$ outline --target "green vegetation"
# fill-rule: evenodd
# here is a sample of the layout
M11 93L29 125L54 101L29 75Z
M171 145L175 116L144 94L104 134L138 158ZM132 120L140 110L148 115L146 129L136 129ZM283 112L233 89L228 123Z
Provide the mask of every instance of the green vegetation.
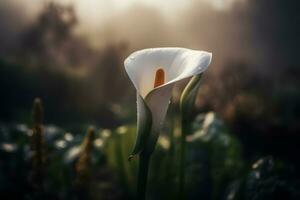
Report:
M0 192L2 196L9 196L10 198L31 199L134 199L137 173L137 158L127 161L135 139L135 126L125 125L113 129L89 128L86 134L73 133L67 132L63 129L53 125L43 125L43 108L40 100L36 98L33 108L33 125L23 124L1 125L0 139L1 169ZM299 183L293 175L296 169L294 165L281 159L270 156L258 158L252 161L245 160L243 154L243 146L218 117L212 112L205 114L198 115L190 127L191 132L187 137L186 161L185 165L186 175L185 183L187 199L264 199L282 195L288 196L290 200L299 198ZM180 138L175 134L173 144L170 140L170 134L164 133L160 138L152 159L149 174L147 199L174 199L177 194L178 183L179 151Z

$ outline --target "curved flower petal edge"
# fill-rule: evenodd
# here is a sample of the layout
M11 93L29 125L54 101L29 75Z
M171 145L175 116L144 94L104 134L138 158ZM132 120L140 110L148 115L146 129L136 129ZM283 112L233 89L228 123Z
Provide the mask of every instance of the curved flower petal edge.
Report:
M134 52L124 62L126 72L131 80L137 91L138 122L137 139L132 155L137 154L142 151L146 151L150 153L153 151L157 140L159 131L163 123L166 114L174 84L184 79L200 74L206 70L211 61L212 53L182 48L154 48L152 49L146 49ZM151 129L145 128L145 127L149 127L150 124ZM140 126L145 125L144 129ZM142 99L144 103L140 103ZM151 116L151 124L149 118ZM146 110L149 110L150 115Z
M159 134L159 132L163 124L165 117L167 113L168 106L169 104L173 86L176 83L172 83L172 84L167 85L164 87L159 88L149 93L146 98L146 102L150 109L152 114L152 121L151 132L147 140L146 146L144 147L143 151L147 154L151 154L153 151L157 142Z
M151 154L155 147L159 134L160 127L161 127L168 109L169 102L172 90L173 84L170 84L165 87L157 88L156 92L152 92L148 94L145 100L137 93L137 130L136 141L132 152L129 157L130 161L134 156L142 151L147 154Z
M144 100L137 92L137 128L136 141L132 152L128 159L131 160L133 157L135 155L141 152L141 151L146 144L147 139L150 133L152 122L152 118L150 109L149 109Z

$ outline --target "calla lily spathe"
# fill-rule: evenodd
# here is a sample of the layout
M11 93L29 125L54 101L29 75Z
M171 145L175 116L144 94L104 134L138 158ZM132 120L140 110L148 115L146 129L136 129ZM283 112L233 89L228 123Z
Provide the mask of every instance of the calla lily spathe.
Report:
M188 49L184 48L152 48L134 52L126 59L124 63L126 71L137 91L137 116L138 120L137 131L137 138L135 146L131 155L137 154L146 149L150 154L153 150L157 140L159 131L165 118L172 91L174 84L184 79L200 74L207 69L211 61L212 54L208 52Z

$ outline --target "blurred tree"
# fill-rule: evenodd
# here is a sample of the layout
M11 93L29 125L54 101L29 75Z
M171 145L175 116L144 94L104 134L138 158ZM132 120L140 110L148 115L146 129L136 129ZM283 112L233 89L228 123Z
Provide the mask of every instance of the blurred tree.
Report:
M74 35L74 29L77 24L77 18L73 6L65 6L55 3L49 3L39 15L35 23L33 23L23 35L19 55L22 63L28 66L43 67L48 67L61 70L64 70L80 68L82 70L83 65L85 65L87 59L91 61L94 54L85 41Z
M18 65L11 65L10 62L1 62L1 87L6 95L1 100L2 103L7 103L0 116L3 121L19 120L21 118L26 116L26 108L35 96L39 96L43 98L49 109L47 117L49 122L54 121L74 122L84 120L94 120L106 126L112 126L117 124L110 107L116 103L122 101L121 97L127 98L126 93L128 86L123 68L123 59L127 49L127 43L113 44L108 46L101 51L95 49L91 49L88 43L73 32L77 24L77 19L75 11L72 6L63 6L57 3L48 3L44 8L35 21L23 34L21 45L16 56ZM59 113L51 111L58 110L61 112ZM22 102L20 98L16 96L22 96Z

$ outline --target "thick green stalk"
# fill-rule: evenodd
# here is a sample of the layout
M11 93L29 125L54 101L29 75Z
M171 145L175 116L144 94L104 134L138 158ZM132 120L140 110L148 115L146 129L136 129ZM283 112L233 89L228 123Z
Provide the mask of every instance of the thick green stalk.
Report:
M185 88L181 96L180 101L181 123L181 139L180 137L181 149L180 153L179 170L179 199L185 199L185 192L184 188L185 182L185 165L186 143L186 136L188 133L188 122L192 111L194 106L195 101L197 94L198 87L199 87L202 74L200 74L193 77Z
M145 200L146 196L147 180L148 176L148 172L150 157L152 155L145 153L142 152L139 156L139 169L138 176L137 193L137 199L140 200Z
M115 134L114 132L115 146L115 152L116 160L118 168L119 177L122 184L124 188L126 195L130 194L129 193L129 187L126 175L126 170L125 168L123 155L122 150L122 140L121 136L117 131Z
M179 170L179 199L186 199L184 198L185 196L184 186L185 184L185 170L186 146L186 141L187 127L185 122L182 118L181 120L181 129L180 146L181 148L180 153Z

